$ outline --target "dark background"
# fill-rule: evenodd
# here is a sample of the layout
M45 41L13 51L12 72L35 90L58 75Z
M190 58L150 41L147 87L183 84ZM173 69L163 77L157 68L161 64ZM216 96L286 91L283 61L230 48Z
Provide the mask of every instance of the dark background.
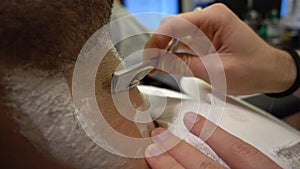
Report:
M265 15L270 11L273 9L277 9L279 12L280 13L281 0L254 0L253 5L253 9L257 11L264 16ZM232 10L241 18L243 19L245 16L247 12L247 4L248 0L215 0L214 4L215 3L223 3L225 4ZM121 0L122 3L123 0ZM181 0L178 1L181 2ZM180 2L179 4L181 4Z
M264 17L265 16L273 9L277 9L279 14L280 12L281 4L281 0L254 0L253 5L253 9L257 11L259 13ZM224 3L242 19L244 19L245 16L248 11L247 6L247 0L216 0L215 3Z

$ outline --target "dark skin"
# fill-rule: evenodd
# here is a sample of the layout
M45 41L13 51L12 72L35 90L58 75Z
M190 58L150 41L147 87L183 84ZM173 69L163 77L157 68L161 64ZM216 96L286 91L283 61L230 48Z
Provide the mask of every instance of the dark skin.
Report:
M101 2L97 1L70 1L64 0L52 2L44 1L37 2L35 1L11 1L5 0L0 2L0 19L1 23L0 34L1 38L0 45L2 54L9 54L11 57L22 58L27 61L31 60L49 68L55 68L70 62L74 62L83 45L92 34L102 26L109 22L111 4L109 0ZM41 57L40 53L44 53L45 56ZM95 12L97 11L107 11L105 12ZM52 56L49 58L46 56Z
M1 25L0 30L1 42L0 40L1 64L2 69L1 78L6 71L2 68L10 69L16 66L15 64L22 65L29 63L33 66L48 69L56 69L60 67L65 63L69 63L74 62L82 46L89 36L99 28L103 23L107 23L109 13L103 13L99 16L93 16L92 11L103 8L101 4L93 3L82 1L75 2L71 1L47 1L38 3L33 1L11 1L5 0L0 2L0 19ZM10 117L8 112L14 111L2 105L1 106L1 135L5 135L11 138L9 141L1 136L1 161L5 163L6 168L24 168L33 167L38 168L42 166L45 168L68 168L53 159L46 157L33 147L28 140L17 132L18 126ZM12 148L7 145L8 143L18 147ZM103 6L110 6L109 1ZM69 55L70 57L63 57L63 55ZM89 15L93 17L85 17ZM79 31L75 30L82 29ZM39 54L44 53L44 55Z
M87 0L70 1L66 0L53 1L19 0L12 1L8 0L0 1L0 35L1 39L0 44L0 80L2 80L9 72L15 68L29 69L33 68L49 72L62 72L64 76L68 81L68 85L71 86L73 68L79 53L85 43L90 37L94 33L104 25L108 23L112 4L111 0L97 0L93 1ZM77 167L70 164L63 164L56 159L46 154L42 153L27 140L24 136L19 133L19 128L18 123L14 121L10 114L17 111L7 105L15 102L7 98L10 92L6 87L0 84L0 117L0 150L0 168L15 168L19 169L24 168L67 169ZM99 105L110 105L108 106L102 106L105 117L112 127L124 134L131 137L141 137L141 136L134 123L120 116L112 104L110 90L111 74L120 62L110 51L99 67L96 82L96 94ZM141 168L148 168L144 159L128 159L128 166L135 166ZM132 97L132 101L138 105L142 104L140 95L137 89L133 89L130 93ZM149 130L154 127L153 124L149 124Z

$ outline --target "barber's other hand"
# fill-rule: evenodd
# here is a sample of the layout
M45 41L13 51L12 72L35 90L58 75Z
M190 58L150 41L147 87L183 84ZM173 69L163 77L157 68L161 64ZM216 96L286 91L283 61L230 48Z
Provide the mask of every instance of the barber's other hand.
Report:
M147 147L145 151L146 159L151 168L156 169L163 169L170 168L174 169L185 168L192 169L225 168L195 148L184 141L181 141L165 129L161 128L157 128L152 131L152 136L158 136L154 143ZM241 168L245 169L262 168L269 168L276 169L280 167L274 162L255 148L220 128L217 126L214 132L206 142L229 166L231 168ZM184 123L194 135L199 136L205 122L212 124L204 118L193 113L189 113L185 116ZM168 151L160 155L157 154L163 149L167 149L170 144L179 142L180 143Z
M213 68L217 71L225 71L227 86L227 93L235 95L242 94L265 93L277 93L287 90L293 83L296 77L296 69L293 61L290 55L283 51L274 48L266 43L231 11L225 6L221 4L216 4L199 11L192 12L181 14L177 16L190 22L200 29L210 40L218 53L223 64L224 69L216 64ZM177 23L179 19L174 19L174 17L168 17L163 20L158 28L146 45L145 49L165 49L171 37L161 35L161 33L168 34L176 34L188 33L188 31L184 32L184 25ZM203 63L199 58L189 54L178 54L188 65L196 77L200 78L210 83L209 77ZM163 58L168 56L161 56L160 61L162 65L164 61L168 64L171 62L167 59ZM145 58L153 57L153 54L149 55L146 52ZM209 55L201 57L205 60ZM208 66L214 66L212 63ZM176 68L176 65L171 65ZM198 45L204 45L200 43Z

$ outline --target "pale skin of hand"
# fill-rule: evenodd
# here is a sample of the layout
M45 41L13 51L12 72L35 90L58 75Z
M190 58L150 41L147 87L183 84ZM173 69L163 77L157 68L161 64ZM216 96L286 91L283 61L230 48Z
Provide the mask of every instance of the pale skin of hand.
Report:
M220 71L224 71L226 76L227 90L227 94L238 95L260 93L279 93L284 91L291 87L296 78L296 67L292 58L287 52L274 48L266 43L231 11L225 6L221 4L216 4L199 11L181 14L177 16L190 22L199 28L209 39L212 43L220 57L223 66L222 70L217 66L213 69L220 69ZM158 28L146 45L145 49L165 49L171 38L160 34L161 32L165 33L169 31L174 34L183 32L184 26L177 23L173 16L163 20ZM178 54L188 65L196 77L200 78L209 83L210 79L201 60L199 58L189 54ZM144 58L152 57L146 54ZM210 56L201 56L203 58Z
M178 169L182 169L186 168L191 169L225 168L192 146L182 140L174 147L162 154L160 152L165 148L166 150L168 146L179 139L170 133L166 129L158 128L152 131L152 136L158 136L151 145L146 148L145 153L146 159L149 165L154 169L163 169L167 168ZM255 148L236 137L217 127L213 134L211 136L206 142L231 168L241 168L245 169L260 168L266 168L279 169L280 167L274 162ZM195 135L201 138L200 134L206 119L193 113L189 113L184 117L184 122L188 129Z

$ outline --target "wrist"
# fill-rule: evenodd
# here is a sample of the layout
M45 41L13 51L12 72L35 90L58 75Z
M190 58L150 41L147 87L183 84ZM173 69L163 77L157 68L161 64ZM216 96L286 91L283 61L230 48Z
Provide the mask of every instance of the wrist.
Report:
M270 85L274 86L273 91L267 91L270 93L280 93L288 90L294 83L296 79L297 75L297 70L295 62L291 56L291 54L286 51L277 49L275 49L276 54L275 55L276 59L274 59L275 61L274 73L272 75L274 81L270 84Z

